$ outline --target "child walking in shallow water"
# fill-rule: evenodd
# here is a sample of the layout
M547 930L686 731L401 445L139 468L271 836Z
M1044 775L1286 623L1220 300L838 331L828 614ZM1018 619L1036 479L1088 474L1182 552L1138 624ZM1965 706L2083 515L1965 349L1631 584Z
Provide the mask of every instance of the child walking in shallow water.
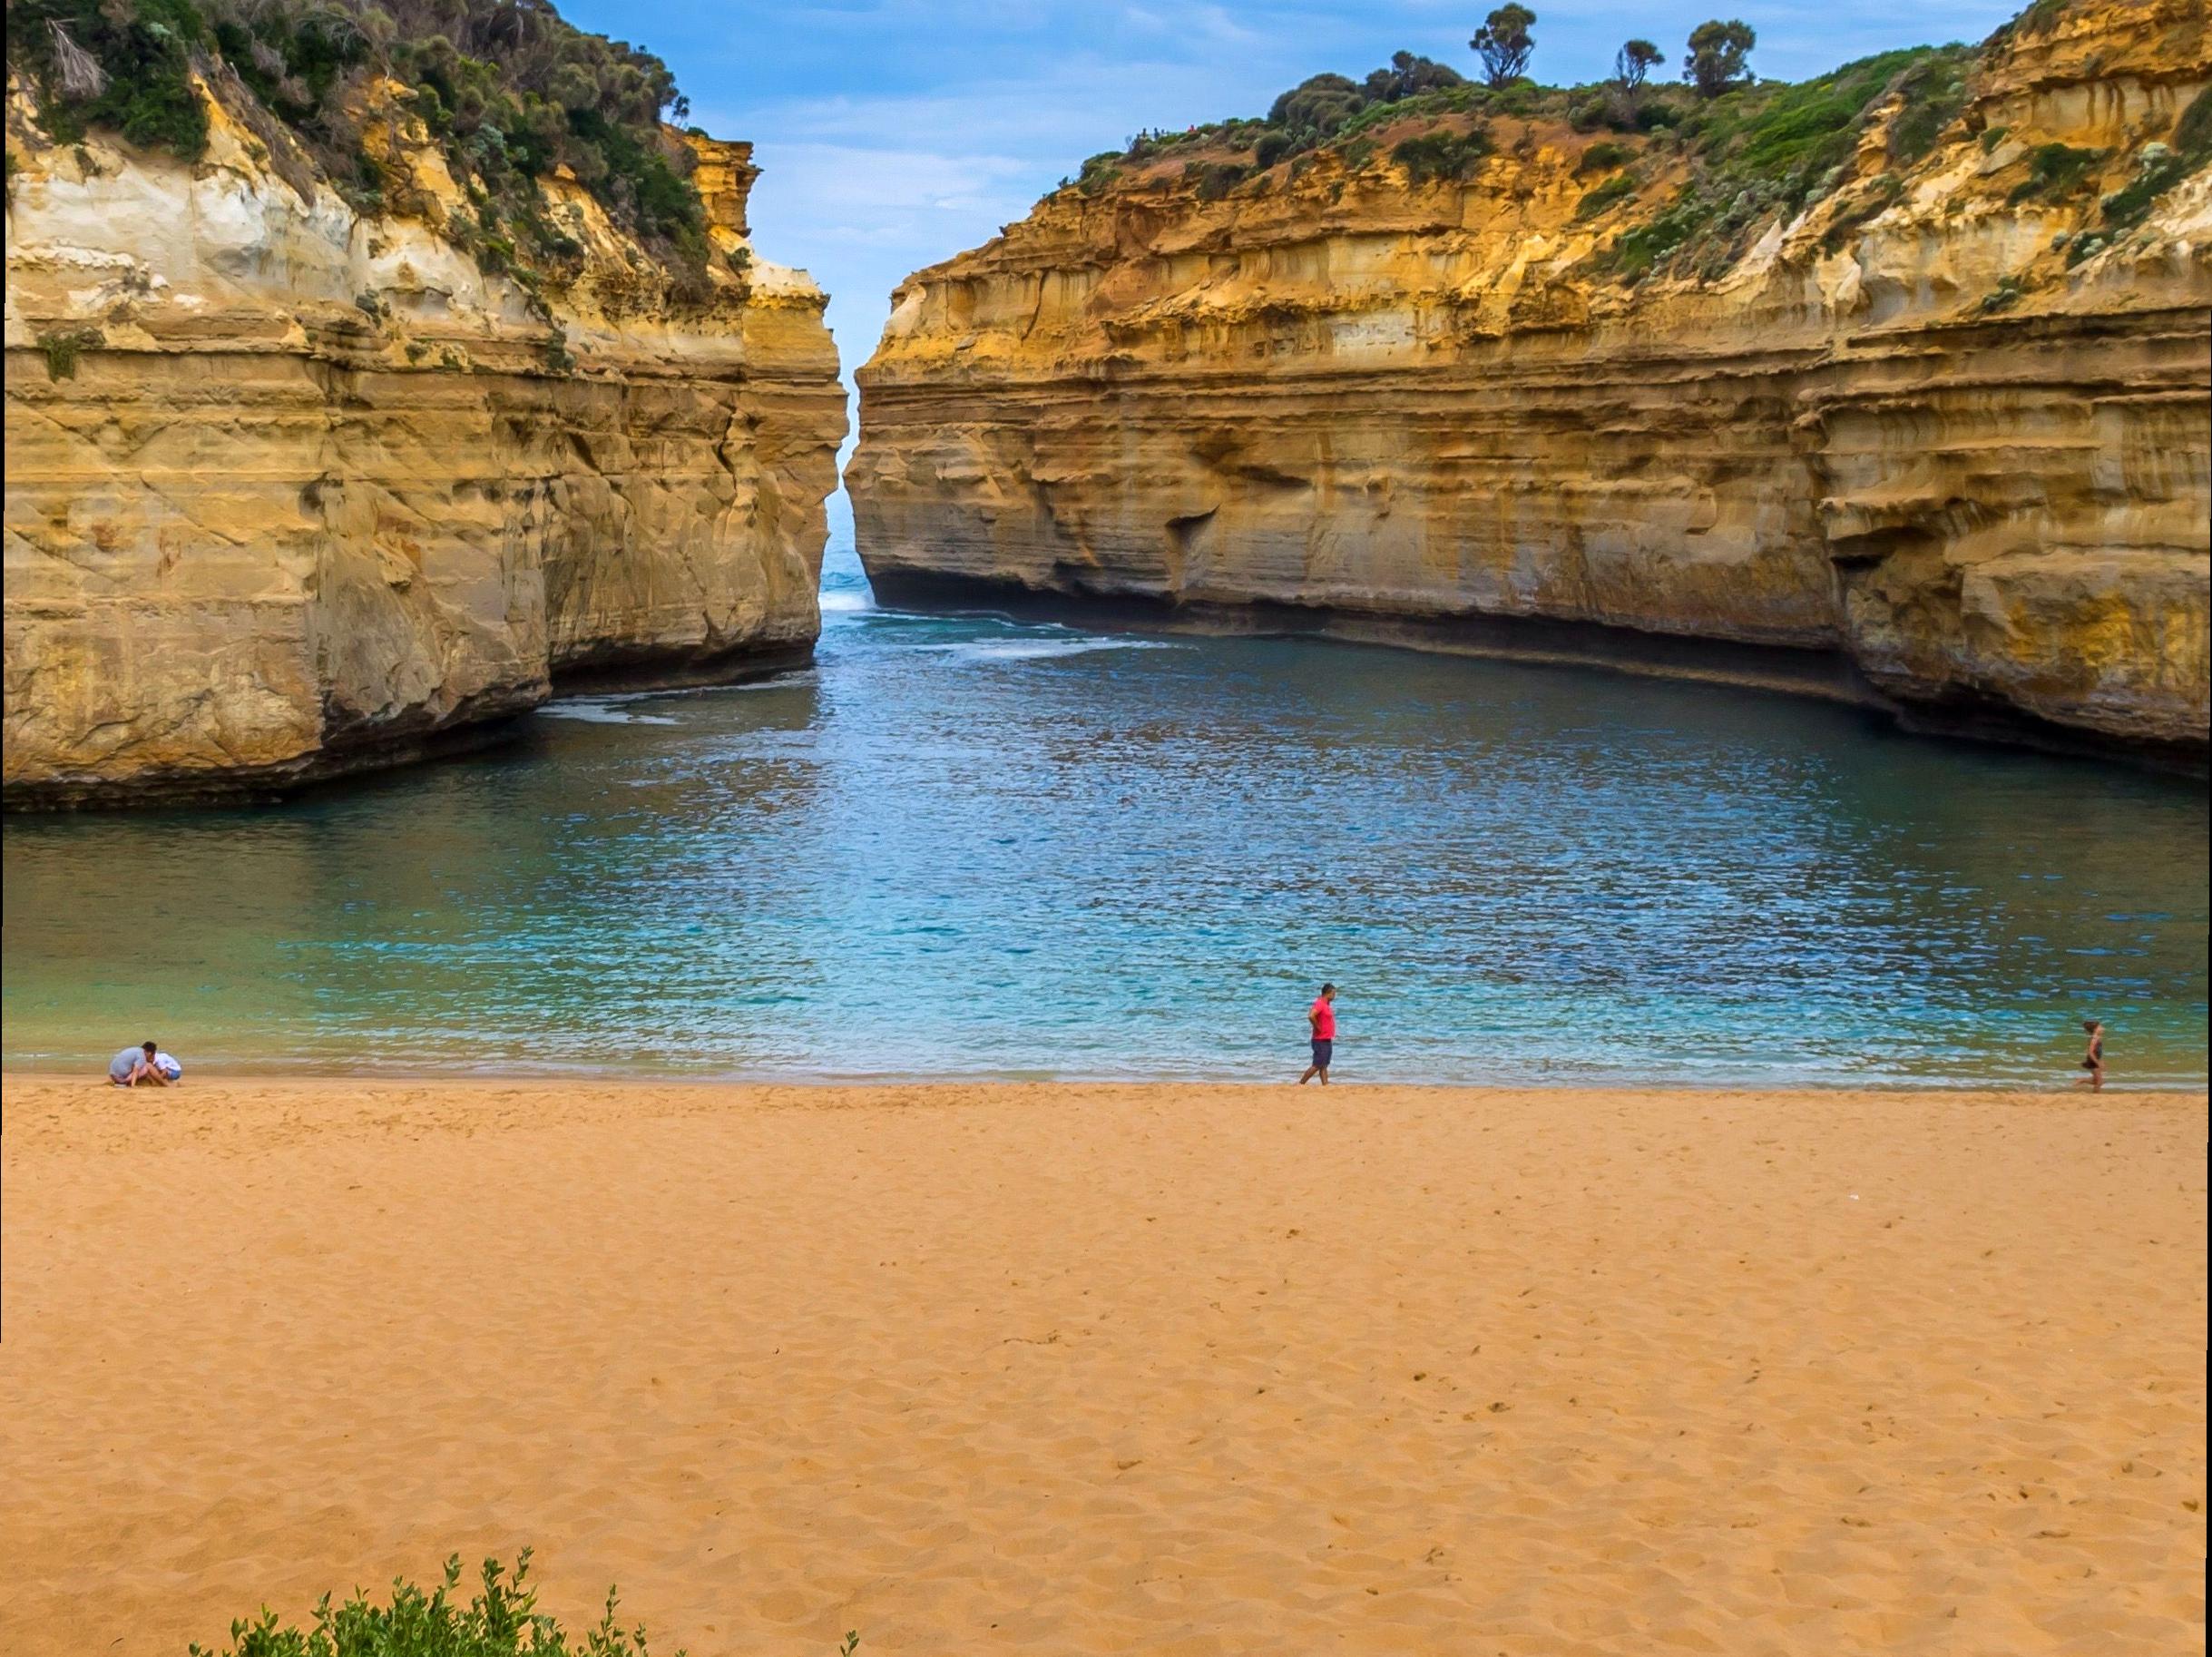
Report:
M2105 1031L2101 1022L2091 1020L2084 1020L2083 1028L2088 1037L2087 1050L2080 1066L2089 1074L2078 1081L2077 1085L2088 1085L2094 1091L2100 1091L2104 1082L2105 1073L2103 1051Z

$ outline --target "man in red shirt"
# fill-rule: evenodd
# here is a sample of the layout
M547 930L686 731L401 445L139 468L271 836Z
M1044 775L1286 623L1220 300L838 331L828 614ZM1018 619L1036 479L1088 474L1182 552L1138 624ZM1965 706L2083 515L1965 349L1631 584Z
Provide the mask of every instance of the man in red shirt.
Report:
M1333 1006L1336 991L1333 984L1325 984L1308 1011L1311 1036L1312 1064L1297 1080L1300 1085L1317 1076L1322 1085L1327 1085L1336 1029L1336 1022Z

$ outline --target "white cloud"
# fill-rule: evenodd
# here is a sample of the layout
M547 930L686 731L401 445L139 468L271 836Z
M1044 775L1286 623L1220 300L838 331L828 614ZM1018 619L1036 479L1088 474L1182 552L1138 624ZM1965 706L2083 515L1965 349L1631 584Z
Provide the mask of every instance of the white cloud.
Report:
M779 201L803 202L811 217L836 216L856 210L911 211L919 208L959 208L991 203L1027 206L1028 192L1008 185L1031 174L1033 164L1019 158L984 153L949 154L886 146L778 141L756 146L756 158L766 170L761 189L773 189Z
M871 350L902 278L988 240L1094 152L1118 147L1135 132L1263 112L1277 93L1322 69L1360 74L1403 47L1473 72L1466 40L1493 0L1261 0L1176 4L1174 0L806 0L796 7L670 0L647 16L625 0L562 0L562 10L580 25L632 38L667 58L694 101L693 119L714 132L753 140L761 172L750 214L762 256L808 269L832 295L830 316L848 372ZM1753 62L1767 74L1802 77L1884 47L1984 35L2018 8L2010 0L1536 0L1537 71L1547 79L1568 83L1610 74L1614 49L1630 33L1655 40L1677 61L1688 27L1714 13L1750 21L1761 36Z

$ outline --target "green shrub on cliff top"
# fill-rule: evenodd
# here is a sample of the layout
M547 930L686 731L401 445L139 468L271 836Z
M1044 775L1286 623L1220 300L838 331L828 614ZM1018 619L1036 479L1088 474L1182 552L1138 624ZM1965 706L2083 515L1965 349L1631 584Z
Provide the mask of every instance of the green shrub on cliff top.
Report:
M1962 113L1966 102L1971 55L1959 48L1925 54L1897 77L1893 89L1905 100L1905 106L1893 121L1886 139L1889 160L1896 166L1909 166L1927 155Z
M2029 175L2009 194L2008 202L2013 204L2038 198L2061 198L2081 189L2106 157L2104 151L2051 142L2040 146L2029 153Z
M73 142L93 126L113 131L136 146L167 151L191 161L206 150L209 125L206 109L191 81L193 54L208 43L206 20L190 0L8 0L7 30L9 62L36 87L52 115L48 128L58 142Z
M1440 120L1450 115L1477 113L1490 107L1494 100L1486 89L1465 82L1395 101L1371 103L1338 128L1328 142L1337 147L1381 126Z
M1728 93L1705 104L1678 128L1687 142L1694 174L1657 217L1623 235L1607 257L1614 270L1630 281L1656 271L1713 277L1733 263L1757 231L1834 191L1846 175L1863 132L1888 108L1892 95L1904 94L1909 117L1916 96L1933 100L1937 108L1914 121L1903 140L1906 147L1932 145L1955 117L1972 53L1963 46L1910 48L1877 54L1800 83L1763 83ZM1891 148L1899 143L1893 123Z
M1586 192L1577 204L1573 218L1578 223L1597 217L1617 203L1634 197L1638 190L1634 173L1624 172L1616 173Z
M1235 119L1190 126L1180 132L1146 131L1132 137L1122 151L1094 157L1076 183L1086 194L1096 194L1126 165L1147 162L1179 148L1202 145L1251 152L1253 165L1264 170L1326 147L1341 153L1354 147L1360 134L1384 123L1467 113L1484 93L1450 66L1411 52L1398 51L1387 65L1372 71L1362 80L1330 72L1314 75L1277 97L1264 117ZM1364 161L1373 146L1358 152Z
M1723 95L1681 126L1681 132L1693 140L1697 154L1717 174L1732 181L1769 182L1790 193L1807 193L1827 170L1850 159L1859 132L1893 92L1905 92L1961 68L1971 54L1967 47L1908 48L1875 54L1800 83L1766 83Z
M283 120L295 125L314 123L330 102L342 74L369 59L371 44L361 23L347 12L332 7L295 16L279 7L257 10L251 26L238 17L218 17L213 34L222 55L265 105Z
M1082 163L1076 186L1082 194L1092 197L1103 191L1121 172L1121 152L1107 152L1092 155Z
M1202 201L1219 200L1226 196L1248 175L1250 169L1239 164L1217 162L1191 162L1185 168L1184 179L1195 184L1197 197Z
M1635 152L1627 146L1611 141L1601 141L1589 146L1578 160L1575 170L1577 177L1621 168L1633 159Z
M1405 170L1411 182L1416 185L1430 181L1465 179L1493 149L1486 131L1479 127L1464 132L1437 132L1419 134L1402 140L1390 150L1391 159Z
M2000 33L2015 32L2023 38L2034 39L2049 34L2071 4L2071 0L2034 0L2009 24L2002 26Z
M1610 126L1631 141L1594 144L1582 153L1577 175L1626 167L1654 150L1690 173L1670 197L1650 198L1651 212L1594 258L1630 282L1655 273L1710 279L1727 270L1764 230L1839 192L1846 192L1826 240L1830 251L1900 198L1904 175L1944 142L1957 141L1980 49L1956 44L1878 53L1798 83L1719 77L1702 94L1686 86L1648 86L1630 111L1615 82L1557 89L1520 81L1500 90L1476 85L1443 66L1403 53L1364 81L1334 73L1312 76L1277 98L1264 119L1217 123L1174 134L1149 132L1086 163L1080 186L1087 195L1103 193L1130 169L1178 148L1197 148L1189 176L1207 180L1211 167L1302 168L1309 152L1329 150L1356 169L1389 129L1391 155L1414 184L1470 178L1489 147L1481 123L1505 114L1530 122L1522 142L1533 153L1536 123L1553 119L1585 132ZM2177 125L2170 154L2151 152L2135 177L2103 203L2107 222L2116 232L2141 221L2161 193L2205 162L2212 145L2212 102L2200 95ZM2075 191L2101 155L2053 144L2035 152L2015 201ZM2040 0L1991 38L1990 46L2051 26L2064 0ZM1585 193L1576 216L1587 221L1636 192L1617 181ZM1859 173L1862 142L1879 131L1884 152L1877 165ZM1476 132L1460 135L1465 116L1476 117ZM1985 151L2002 139L1995 129L1983 135Z
M680 118L689 109L664 62L650 54L573 27L544 0L8 0L8 61L37 91L42 124L64 143L93 127L113 132L130 143L195 159L206 151L209 114L191 77L231 73L357 205L406 209L406 201L388 201L383 166L363 148L367 83L387 75L405 84L456 181L472 194L483 232L505 238L536 261L558 265L576 245L543 220L537 181L565 164L618 223L670 262L680 288L703 289L708 250L690 150L662 129L663 117Z
M2104 198L2099 211L2107 226L2116 231L2131 228L2148 217L2154 203L2178 182L2212 161L2212 87L2197 93L2174 128L2172 144L2147 143L2138 157L2136 175L2119 191Z

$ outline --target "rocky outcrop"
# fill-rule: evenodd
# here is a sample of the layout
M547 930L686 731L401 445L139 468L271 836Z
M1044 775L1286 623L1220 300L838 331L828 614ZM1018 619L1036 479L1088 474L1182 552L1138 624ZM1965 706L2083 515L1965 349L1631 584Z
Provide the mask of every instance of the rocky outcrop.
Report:
M1369 152L1324 152L1222 189L1199 152L1128 169L1103 189L1062 188L990 244L910 278L861 383L861 441L847 473L864 560L882 593L1131 600L1228 623L1302 626L1463 649L1774 679L1884 702L1926 723L2203 760L2207 721L2208 307L2212 307L2212 178L2198 165L2129 226L2103 201L2172 160L2176 123L2212 79L2201 0L2080 1L1986 47L1941 142L1905 167L1889 159L1904 95L1870 113L1856 160L1787 223L1776 217L1701 272L1625 280L1622 249L1649 243L1694 164L1679 140L1581 132L1561 119L1493 120L1497 152L1461 181L1414 182L1380 134ZM1600 140L1630 152L1628 173L1591 165Z
M465 198L394 85L369 130L404 212L360 213L235 88L204 84L214 124L206 155L192 165L93 137L66 147L48 142L23 90L11 87L7 219L5 779L10 806L126 801L259 790L413 756L534 705L570 678L719 679L806 657L818 629L816 586L845 404L819 292L803 274L751 257L744 219L749 147L690 138L716 268L690 285L613 226L590 193L558 175L543 183L544 211L582 250L562 281L542 285L466 250Z

